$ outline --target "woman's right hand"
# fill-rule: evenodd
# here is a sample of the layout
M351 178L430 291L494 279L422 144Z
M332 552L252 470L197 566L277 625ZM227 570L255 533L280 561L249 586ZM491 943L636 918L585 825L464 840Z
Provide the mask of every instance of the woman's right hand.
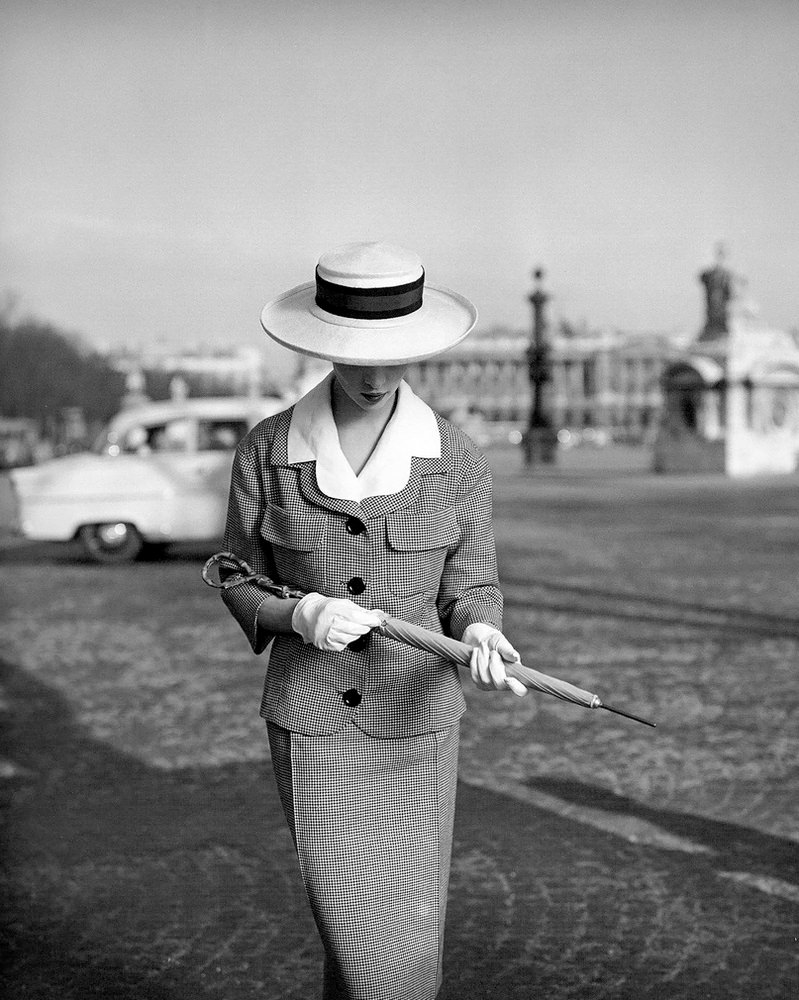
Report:
M317 593L310 593L300 599L292 615L292 627L305 641L324 651L340 651L353 641L381 624L382 620L377 613L361 607L350 600L326 597Z

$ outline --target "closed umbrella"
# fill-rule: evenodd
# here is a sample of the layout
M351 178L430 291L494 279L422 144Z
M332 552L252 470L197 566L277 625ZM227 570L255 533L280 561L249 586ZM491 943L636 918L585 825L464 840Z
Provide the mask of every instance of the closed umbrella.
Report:
M656 723L603 702L599 697L572 684L517 663L505 664L507 676L516 678L526 687L590 709L600 708L655 728ZM220 552L212 556L206 563L202 572L204 582L218 589L226 589L246 583L252 583L281 598L304 597L305 591L276 583L265 575L256 573L246 562L229 552ZM462 666L469 667L473 647L467 644L408 622L377 612L383 617L378 632L411 646L439 655Z

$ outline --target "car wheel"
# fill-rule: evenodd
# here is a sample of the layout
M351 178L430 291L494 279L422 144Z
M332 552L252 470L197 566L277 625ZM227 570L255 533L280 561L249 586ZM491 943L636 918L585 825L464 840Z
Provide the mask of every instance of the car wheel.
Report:
M159 561L164 560L171 543L166 542L145 542L141 551L140 558L151 561Z
M143 546L143 540L139 532L132 524L120 522L86 525L79 530L79 538L87 555L95 561L103 563L124 563L134 560L139 554Z

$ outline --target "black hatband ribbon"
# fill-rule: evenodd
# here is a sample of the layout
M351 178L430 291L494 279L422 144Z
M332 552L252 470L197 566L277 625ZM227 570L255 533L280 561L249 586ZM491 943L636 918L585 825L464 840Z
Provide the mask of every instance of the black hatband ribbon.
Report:
M322 309L332 314L347 318L370 320L388 319L408 315L421 308L423 301L424 272L417 280L402 285L372 288L358 288L338 284L321 277L317 269L315 303Z

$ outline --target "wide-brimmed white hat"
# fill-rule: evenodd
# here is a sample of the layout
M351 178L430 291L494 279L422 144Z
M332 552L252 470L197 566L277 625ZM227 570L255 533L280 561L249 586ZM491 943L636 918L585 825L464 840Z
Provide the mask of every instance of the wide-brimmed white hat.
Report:
M315 280L295 287L266 304L260 316L263 329L280 344L297 352L345 364L362 365L404 364L434 356L450 348L466 337L477 321L477 311L468 298L425 281L425 271L417 254L382 242L361 242L344 245L324 254L318 261Z

